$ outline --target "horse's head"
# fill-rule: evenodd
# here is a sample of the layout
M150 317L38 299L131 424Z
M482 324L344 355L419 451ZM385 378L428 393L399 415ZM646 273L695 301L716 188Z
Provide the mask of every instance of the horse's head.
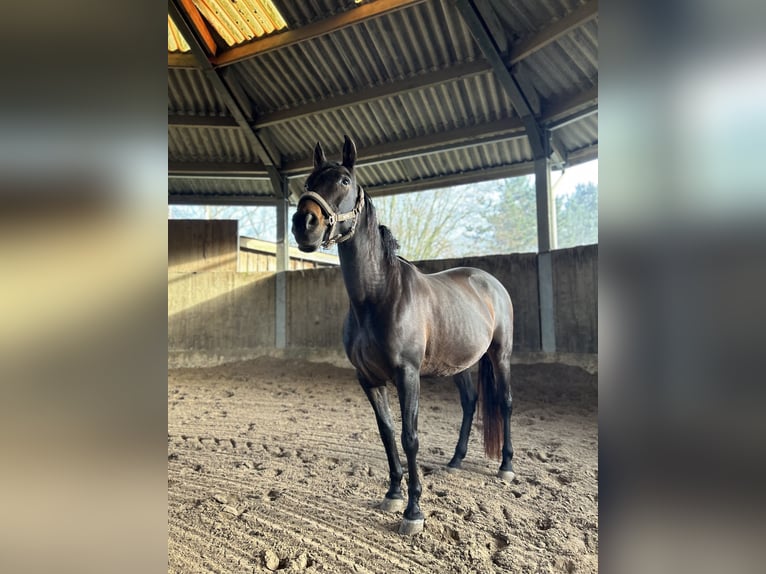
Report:
M357 220L364 203L364 193L356 182L354 168L356 157L356 148L354 142L346 135L341 163L328 161L319 142L314 149L314 169L307 179L304 187L305 191L298 203L297 211L293 217L292 232L301 251L308 252L315 251L320 245L327 247L335 243L339 243L351 238L355 232Z

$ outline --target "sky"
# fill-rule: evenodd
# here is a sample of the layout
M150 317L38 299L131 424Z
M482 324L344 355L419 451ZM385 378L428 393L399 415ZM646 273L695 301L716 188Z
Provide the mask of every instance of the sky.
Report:
M552 172L551 183L555 196L568 195L574 192L578 183L583 183L592 182L598 185L598 159L590 161L567 168L563 175L560 170Z

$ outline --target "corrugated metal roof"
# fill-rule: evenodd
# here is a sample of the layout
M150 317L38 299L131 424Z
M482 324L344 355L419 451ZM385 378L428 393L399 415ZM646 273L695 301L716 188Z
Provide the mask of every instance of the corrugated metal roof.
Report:
M473 146L427 155L417 156L401 161L360 167L359 181L365 186L373 187L410 180L420 180L464 172L466 166L470 166L471 170L478 170L498 167L512 163L522 163L534 160L531 149L526 138L517 138L511 140L479 146ZM399 164L401 177L397 179L391 180L390 163ZM507 162L510 157L514 158L514 162Z
M181 113L191 115L211 115L215 116L230 115L222 98L200 70L192 69L168 69L168 114Z
M438 178L479 177L483 170L492 174L531 169L532 151L526 138L513 131L498 133L497 125L518 121L518 114L452 1L429 0L259 54L230 65L233 77L255 113L251 129L270 142L280 155L282 169L291 177L290 190L299 193L304 177L294 177L309 166L314 143L321 141L330 156L337 157L345 133L355 138L361 159L369 149L381 155L378 163L359 166L360 177L372 189L401 189L409 182L435 182ZM168 80L168 108L171 115L226 117L231 121L206 125L169 128L169 159L174 162L247 163L265 169L244 130L234 124L223 100L200 70L170 69ZM588 97L598 85L598 18L593 16L544 45L510 68L534 88L529 101L540 100L543 120L547 111L572 101L574 111L593 105ZM488 0L513 50L513 45L530 41L586 3L578 0ZM598 113L590 114L555 130L558 148L578 162L598 152ZM326 0L282 2L283 17L292 31L354 9L354 0L338 3ZM218 193L220 185L211 179L197 180L195 189ZM449 77L450 71L468 65L473 71L466 77ZM376 98L354 104L353 95L377 93ZM440 83L420 86L420 80L438 75ZM483 134L496 134L473 143L471 137L459 134ZM395 156L385 158L387 148L397 151ZM332 105L340 97L345 105Z
M577 150L589 146L598 141L598 114L593 114L563 127L555 132L557 136L568 150Z
M469 32L454 9L444 8L441 2L426 2L308 41L276 50L236 64L245 81L243 86L261 112L269 112L291 108L303 104L357 91L362 88L376 86L417 76L425 72L444 69L457 63L474 61L483 58ZM423 27L419 28L412 22L421 22Z
M575 30L525 59L520 64L529 75L535 88L542 98L550 99L575 90L583 91L597 84L598 71L597 62L597 44L593 44L593 38L598 36L597 22L591 22L579 30ZM582 33L585 28L590 29L588 34Z
M286 160L294 160L305 158L318 140L326 142L332 148L340 145L345 134L353 136L359 148L405 141L420 136L431 135L479 124L490 124L498 120L517 117L507 97L499 88L494 77L488 74L470 78L362 104L356 105L287 122L273 128L267 128L273 140L282 151Z
M259 159L250 146L242 130L234 128L228 129L169 126L168 131L169 154L168 161L190 162L251 163L257 163Z
M289 29L295 29L328 17L332 15L345 12L358 4L353 0L313 0L310 2L294 1L281 1L280 6L281 12L287 24Z

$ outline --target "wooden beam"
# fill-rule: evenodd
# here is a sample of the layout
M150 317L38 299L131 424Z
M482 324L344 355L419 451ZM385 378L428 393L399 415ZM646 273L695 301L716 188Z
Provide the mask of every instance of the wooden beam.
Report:
M268 196L241 194L202 194L195 192L169 192L168 197L168 204L173 205L261 205L272 206L276 205L277 199L273 197Z
M511 68L511 72L525 97L526 100L532 112L537 118L541 113L541 101L536 89L528 73L524 71L524 68L517 65Z
M474 0L478 10L483 15L485 23L498 49L501 54L507 54L509 45L509 40L504 28L499 19L498 16L489 0Z
M243 112L247 119L251 121L254 115L252 103L242 85L234 68L222 69L219 75L237 102L239 107Z
M168 53L168 68L199 69L199 64L194 55L188 52L184 52L182 53Z
M325 35L372 18L418 4L426 0L377 0L373 2L363 4L341 13L294 30L290 30L266 36L239 46L224 51L212 59L214 66L226 66L264 53Z
M551 147L554 153L554 154L559 160L552 163L564 166L567 162L567 155L566 148L560 138L558 134L554 133L551 130L550 135L550 139Z
M182 114L174 114L168 116L168 126L193 128L197 127L216 128L240 128L239 124L230 116L191 115Z
M234 163L194 162L168 162L168 178L175 178L221 179L258 179L262 180L269 179L269 174L265 166L260 164Z
M558 39L564 35L590 21L598 16L598 0L591 0L559 20L546 27L540 32L515 45L511 50L510 64L514 64L520 61Z
M598 159L598 143L593 145L584 147L570 152L567 158L567 165L574 165Z
M598 113L598 105L596 104L580 110L570 115L547 125L548 129L552 131L557 130L591 115Z
M543 108L543 117L542 121L552 129L555 129L553 125L566 118L574 116L580 112L585 114L587 110L598 109L598 86L595 86L585 91L580 93L569 99L553 103ZM572 122L580 118L576 116ZM586 115L594 112L588 111Z
M202 16L192 0L180 0L181 7L190 18L191 24L210 55L215 55L217 52L217 46ZM191 43L192 38L186 38L187 43Z

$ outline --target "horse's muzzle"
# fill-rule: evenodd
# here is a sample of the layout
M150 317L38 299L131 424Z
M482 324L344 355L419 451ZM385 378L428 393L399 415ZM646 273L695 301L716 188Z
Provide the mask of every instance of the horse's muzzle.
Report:
M317 215L310 210L300 210L293 215L292 232L300 250L306 252L312 252L317 250L321 243L326 229L321 220Z

